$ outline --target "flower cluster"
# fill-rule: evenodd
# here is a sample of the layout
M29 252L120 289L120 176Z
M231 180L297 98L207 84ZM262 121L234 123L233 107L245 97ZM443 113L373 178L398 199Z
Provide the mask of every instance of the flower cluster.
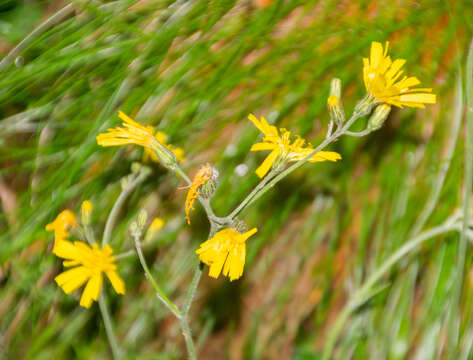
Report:
M384 47L378 42L372 42L369 58L363 58L363 80L368 95L355 108L353 120L373 112L364 131L357 133L349 131L352 121L345 121L345 114L341 101L341 80L333 78L327 104L331 121L327 132L326 139L332 140L345 133L355 136L364 135L381 127L388 116L392 106L401 107L405 106L424 108L426 104L436 104L436 97L430 88L415 88L421 82L415 77L402 76L405 60L399 59L392 61L388 54L389 42ZM46 230L54 232L54 241L53 253L63 260L64 267L71 268L56 276L55 280L67 295L86 283L80 302L81 306L88 308L99 298L104 275L109 279L117 294L125 294L125 283L118 274L112 249L108 244L101 248L95 243L88 244L80 241L70 242L68 238L77 225L77 219L70 210L63 210L54 221L46 226ZM152 126L139 124L120 110L118 117L123 120L122 126L109 129L97 136L98 144L105 147L135 144L144 147L143 160L159 161L185 178L190 187L185 200L185 217L190 225L190 213L197 198L208 209L210 199L215 192L218 171L209 164L201 166L191 182L180 168L178 162L185 159L183 150L168 143L166 133L159 131L155 132ZM255 173L260 178L265 178L260 184L265 185L291 162L307 161L312 163L326 161L336 162L341 159L341 155L333 151L319 151L299 136L291 140L291 132L285 129L270 125L264 117L258 118L252 114L247 117L263 135L262 140L252 145L250 152L270 151ZM212 222L212 236L200 245L196 252L201 262L209 266L209 276L215 278L222 274L232 281L240 278L243 273L246 255L246 241L257 232L256 228L247 231L243 222L233 216L218 219L211 211L209 218ZM91 202L83 201L81 223L88 230L93 207ZM151 239L162 227L164 222L156 217L146 233L145 240Z

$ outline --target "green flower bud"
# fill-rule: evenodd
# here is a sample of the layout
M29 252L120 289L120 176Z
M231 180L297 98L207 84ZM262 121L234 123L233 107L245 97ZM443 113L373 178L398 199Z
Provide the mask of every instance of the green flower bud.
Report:
M382 104L377 106L374 112L370 118L368 122L367 128L372 131L378 129L383 125L389 114L391 109L391 106L387 104Z

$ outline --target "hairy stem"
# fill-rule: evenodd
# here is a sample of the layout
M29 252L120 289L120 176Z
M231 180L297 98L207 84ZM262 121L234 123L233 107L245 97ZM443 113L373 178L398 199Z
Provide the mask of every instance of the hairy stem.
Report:
M120 351L116 337L113 328L110 315L108 309L106 302L105 295L106 294L102 293L99 298L99 306L107 336L109 342L113 357L115 360L121 358Z
M180 311L172 301L168 298L160 287L157 283L152 275L144 257L141 246L141 243L138 235L134 235L135 246L140 262L145 273L146 278L149 280L153 287L159 300L180 320L182 315Z

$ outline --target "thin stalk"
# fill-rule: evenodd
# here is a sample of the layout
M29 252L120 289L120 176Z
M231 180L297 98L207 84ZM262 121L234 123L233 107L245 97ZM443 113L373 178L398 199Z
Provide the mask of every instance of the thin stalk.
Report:
M121 358L120 351L116 337L113 328L110 315L106 304L105 295L102 293L99 298L99 306L107 336L109 342L113 357L115 360Z
M141 264L145 273L146 278L149 280L153 287L159 300L180 320L182 314L175 304L168 298L160 287L157 283L152 275L144 257L141 247L141 244L138 236L135 236L135 247Z
M459 225L448 221L443 224L421 233L408 241L385 261L378 269L374 271L360 288L355 292L338 317L334 325L330 330L327 341L325 345L322 360L329 360L334 347L341 331L345 323L350 316L367 298L373 286L399 261L415 250L426 241L436 236L455 230L459 230Z
M465 265L465 261L468 239L467 235L470 216L470 210L471 194L473 182L473 38L468 52L466 67L466 99L467 103L466 126L465 161L464 184L464 196L463 211L462 226L460 234L457 256L456 273L456 279L452 296L451 311L457 309L460 313L460 308L463 280L463 276ZM459 335L459 322L455 314L451 314L451 323L449 347L450 355L455 354L457 347Z
M146 171L142 171L139 175L123 188L112 209L107 219L103 235L102 246L104 246L109 243L111 238L113 229L118 218L118 216L123 205L127 198L135 188L149 176L150 172Z
M260 190L263 189L266 184L276 175L276 171L274 169L270 169L272 170L265 176L242 202L228 215L228 218L232 219L239 214L240 211L245 208L245 207Z
M183 317L187 318L193 300L199 283L201 278L202 272L200 265L200 264L197 267L190 285L188 290L186 296L183 307L183 312L182 310Z

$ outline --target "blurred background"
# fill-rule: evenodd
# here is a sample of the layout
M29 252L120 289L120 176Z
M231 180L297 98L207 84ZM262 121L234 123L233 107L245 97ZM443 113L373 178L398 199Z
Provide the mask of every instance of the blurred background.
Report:
M461 102L454 90L459 64L464 68L467 47L473 32L473 0L406 0L290 0L98 1L0 1L0 217L0 354L2 359L103 359L111 356L97 304L88 310L78 307L78 294L66 296L53 280L63 267L52 253L52 235L43 229L62 210L69 207L78 214L81 201L89 199L95 204L93 219L96 235L100 236L107 216L120 192L120 180L129 173L132 162L143 159L140 147L100 148L94 139L100 131L119 124L118 109L167 134L169 142L184 149L187 160L182 167L192 176L201 164L211 162L220 172L219 186L212 203L217 215L226 215L259 181L254 171L266 155L248 152L259 133L246 118L251 112L319 144L329 123L326 108L330 79L335 76L343 80L343 103L348 114L363 95L362 57L368 55L371 41L390 41L392 58L406 58L406 73L416 76L439 96L436 104L424 110L394 109L384 127L364 138L342 138L328 149L341 153L342 162L308 164L291 174L240 216L259 233L248 241L245 274L239 281L213 280L204 272L190 316L200 359L319 359L330 328L345 303L371 272L408 239L445 166L449 169L432 213L423 229L440 224L462 203L464 127L454 116L455 103ZM460 306L450 300L455 285L458 233L433 239L396 267L381 283L376 295L348 320L334 354L335 359L469 359L473 350L473 274L471 254L467 253ZM154 175L138 187L126 203L111 243L117 253L133 248L127 229L141 208L167 221L165 226L144 252L152 271L168 295L181 305L197 261L195 251L208 234L208 222L199 204L188 227L184 219L185 184L157 163L149 163ZM157 300L135 256L119 262L119 272L128 286L126 296L117 296L106 286L117 336L129 359L184 359L185 347L178 323ZM460 341L453 356L445 346L451 318L460 321ZM14 56L4 56L43 23ZM366 122L360 121L356 129L362 130Z

